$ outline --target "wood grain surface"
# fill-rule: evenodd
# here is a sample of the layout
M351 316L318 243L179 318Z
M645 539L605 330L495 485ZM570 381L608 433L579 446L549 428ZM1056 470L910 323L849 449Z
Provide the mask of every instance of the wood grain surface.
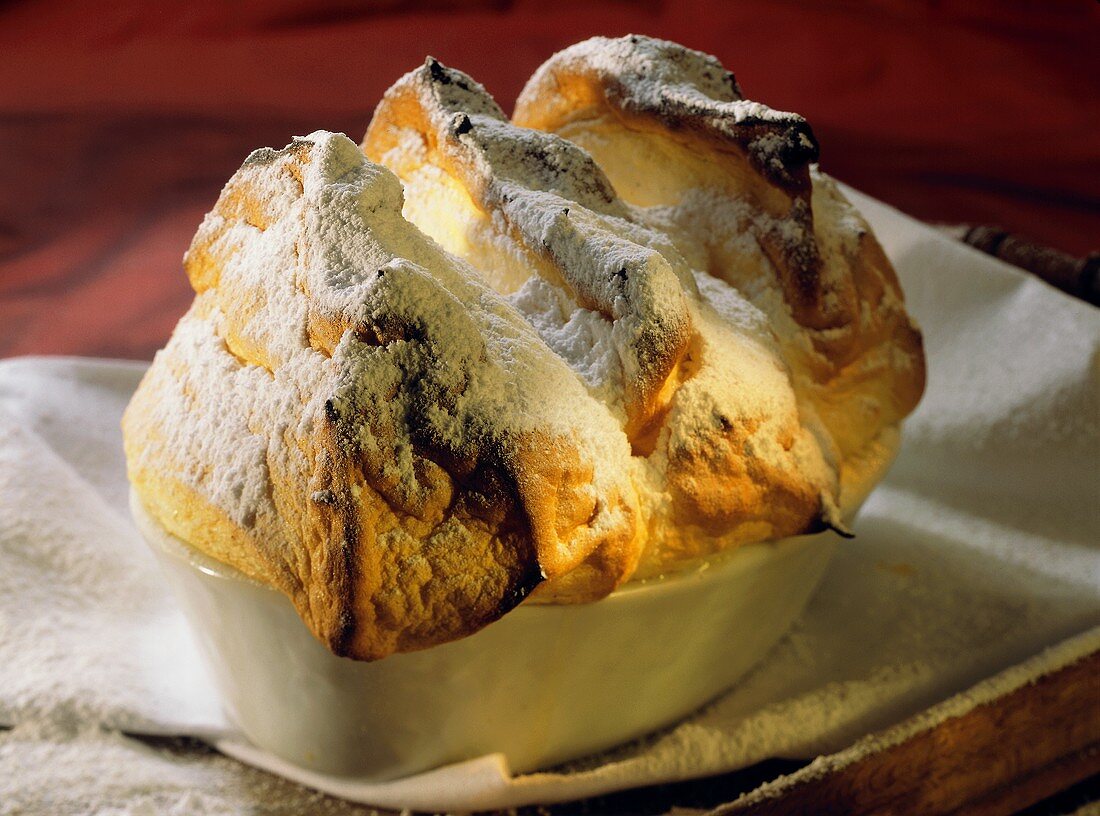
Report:
M917 734L899 744L816 775L810 766L767 790L750 793L738 801L711 811L714 816L773 816L796 813L847 814L969 814L991 816L1015 813L1086 777L1100 773L1100 653L1094 653L1083 660L1045 676L1002 697Z

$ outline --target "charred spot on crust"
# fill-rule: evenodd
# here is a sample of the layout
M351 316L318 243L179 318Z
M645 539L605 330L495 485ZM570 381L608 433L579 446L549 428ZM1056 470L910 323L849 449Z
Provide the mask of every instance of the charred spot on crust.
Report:
M433 57L430 56L425 59L425 67L427 68L430 79L434 82L442 84L450 84L451 78L443 65Z
M792 165L799 166L809 164L818 160L820 152L820 147L810 124L804 120L794 122L788 130L779 152L779 156L785 165Z
M473 89L470 83L462 72L450 69L433 57L429 56L424 63L432 82L442 85L455 85L465 91L472 91Z
M823 495L819 502L818 510L807 529L805 534L822 532L829 530L846 539L854 539L855 535L847 526L840 517L839 511L835 504L827 503Z
M351 635L354 630L354 616L350 609L345 609L340 613L335 631L329 639L328 644L331 651L338 657L354 657L351 650Z
M355 619L351 610L352 602L352 594L351 587L356 586L358 581L358 572L354 556L358 551L358 547L352 542L358 542L360 532L353 508L345 501L339 509L341 516L343 536L338 546L338 552L344 575L344 585L340 594L344 601L344 607L340 615L336 635L337 641L345 652L349 646L355 629Z
M500 611L502 615L512 610L528 597L538 585L545 580L536 557L528 562L524 570L517 578L516 582L506 589L500 600Z
M355 325L352 330L353 334L357 341L366 345L375 346L380 346L384 345L383 339L373 325L365 322L360 322Z
M359 551L361 532L358 522L356 504L341 487L342 479L337 475L340 469L332 459L326 458L323 463L324 476L319 490L314 493L314 500L327 509L321 514L329 520L330 550L326 572L329 577L329 585L338 610L325 639L330 649L338 656L353 656L357 623L354 611L354 588L358 583L356 556ZM323 497L325 501L319 501L317 496Z
M808 166L819 159L819 145L808 122L798 117L787 122L783 126L761 123L758 129L759 135L747 143L748 153L755 168L772 183L794 195L808 195L812 188Z
M473 126L471 121L468 115L462 113L457 116L453 125L453 132L455 136L459 136L471 131Z
M740 99L742 95L740 87L735 75L733 71L727 71L724 78L732 93L736 99Z

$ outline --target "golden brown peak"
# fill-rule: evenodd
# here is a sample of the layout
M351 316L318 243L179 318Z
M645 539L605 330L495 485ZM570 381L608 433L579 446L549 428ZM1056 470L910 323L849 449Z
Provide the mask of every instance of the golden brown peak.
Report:
M386 92L363 143L371 164L346 137L318 132L281 150L257 150L233 177L196 236L185 263L198 296L134 397L123 424L131 479L144 505L172 534L286 593L319 639L337 653L371 659L471 634L522 600L583 601L600 597L631 576L649 576L739 544L834 527L883 472L896 445L896 426L918 399L924 378L919 334L908 318L889 263L862 220L829 179L810 166L817 148L803 119L743 100L734 78L711 57L657 39L592 39L554 57L527 85L516 119L549 132L512 125L479 83L431 58Z
M472 180L478 177L487 185L490 174L497 181L513 179L527 187L564 196L598 211L621 216L623 210L611 185L600 168L583 149L553 134L514 128L484 87L462 72L429 58L425 65L405 75L386 92L373 117L363 143L369 155L379 157L396 147L403 129L416 130L429 149L458 164L478 156L489 166L468 169L452 168ZM491 195L495 191L485 188L480 194Z
M632 569L636 498L624 468L630 451L619 427L518 313L462 262L444 253L401 217L401 185L388 170L368 162L354 143L339 134L316 133L282 151L258 151L235 175L194 239L187 265L202 268L203 289L135 396L124 423L131 479L149 512L178 537L287 593L317 637L337 653L369 659L466 636L504 613L545 580L567 574L595 556L608 566L587 588L589 598L607 593Z
M482 213L501 216L524 251L540 262L532 266L556 285L563 285L580 304L604 315L618 327L617 348L626 372L626 404L631 434L649 423L660 407L659 395L686 351L692 333L684 287L694 288L686 268L679 275L652 245L663 243L660 237L629 221L628 208L620 201L601 169L584 149L556 135L517 127L506 121L481 87L462 73L434 61L400 79L379 104L364 140L364 150L371 159L389 166L406 179L425 164L438 166L462 187ZM664 241L669 255L675 251Z
M771 183L793 195L809 191L808 167L818 158L818 144L809 125L803 117L744 99L734 76L714 57L668 41L637 35L614 39L595 37L561 51L543 64L529 80L517 102L513 121L528 127L548 129L547 122L562 115L545 104L545 97L555 91L572 116L583 116L584 107L606 106L626 117L655 117L671 130L682 129L729 147L736 146Z
M410 219L452 251L459 253L515 297L540 332L603 400L626 403L625 429L641 468L653 471L654 490L671 498L664 510L655 510L658 500L648 502L648 511L674 514L686 540L678 545L662 525L663 542L651 542L653 564L700 545L690 538L742 538L821 529L822 518L836 522L836 477L807 429L801 426L789 375L768 334L741 324L741 314L726 326L695 282L706 265L692 269L664 228L618 198L596 160L574 140L510 125L497 117L468 112L443 95L460 74L439 65L436 72L449 78L438 93L429 72L415 72L399 81L377 109L363 146L369 157L394 169L405 182ZM587 353L605 333L619 357L621 377L593 376ZM734 311L753 309L728 289L715 297L729 301ZM586 178L609 192L594 201L587 193ZM583 325L592 337L565 339ZM742 465L745 450L754 451L752 468ZM545 297L547 288L565 292L563 297ZM530 286L532 275L550 286ZM496 273L497 267L510 267L511 276ZM667 168L643 168L653 176Z

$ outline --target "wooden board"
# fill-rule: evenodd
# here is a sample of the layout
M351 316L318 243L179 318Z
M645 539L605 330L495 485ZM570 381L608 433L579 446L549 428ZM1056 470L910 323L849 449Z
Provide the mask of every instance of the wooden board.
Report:
M643 788L560 805L524 808L508 812L509 816L565 816L575 814L667 814L671 816L786 816L790 814L918 814L930 816L1008 816L1100 773L1100 650L997 698L926 728L882 750L865 754L850 749L809 764L775 759L749 769L700 780ZM871 735L867 740L880 740L882 735ZM906 722L894 728L906 731Z
M1014 813L1100 771L1100 651L955 718L949 719L896 745L818 775L810 766L771 786L714 810L714 816L759 816L796 813L870 814L874 813L967 814L974 816L996 816Z

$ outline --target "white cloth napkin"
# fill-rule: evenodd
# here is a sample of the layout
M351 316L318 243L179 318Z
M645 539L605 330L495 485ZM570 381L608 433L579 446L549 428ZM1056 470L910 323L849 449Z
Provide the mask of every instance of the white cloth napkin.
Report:
M69 801L178 805L184 813L244 809L275 794L286 803L313 801L304 790L211 754L148 747L115 733L198 735L231 756L354 801L398 808L465 810L559 801L630 787L729 771L774 756L805 757L842 748L869 731L886 727L1100 622L1100 312L852 191L899 271L911 309L924 329L930 374L925 400L907 424L902 452L887 480L874 492L801 621L767 659L724 697L676 727L614 751L543 773L512 777L505 758L494 755L383 785L321 776L289 767L232 734L179 611L128 517L118 418L144 367L138 363L32 358L0 361L0 723L18 726L0 736L0 800L49 813Z

